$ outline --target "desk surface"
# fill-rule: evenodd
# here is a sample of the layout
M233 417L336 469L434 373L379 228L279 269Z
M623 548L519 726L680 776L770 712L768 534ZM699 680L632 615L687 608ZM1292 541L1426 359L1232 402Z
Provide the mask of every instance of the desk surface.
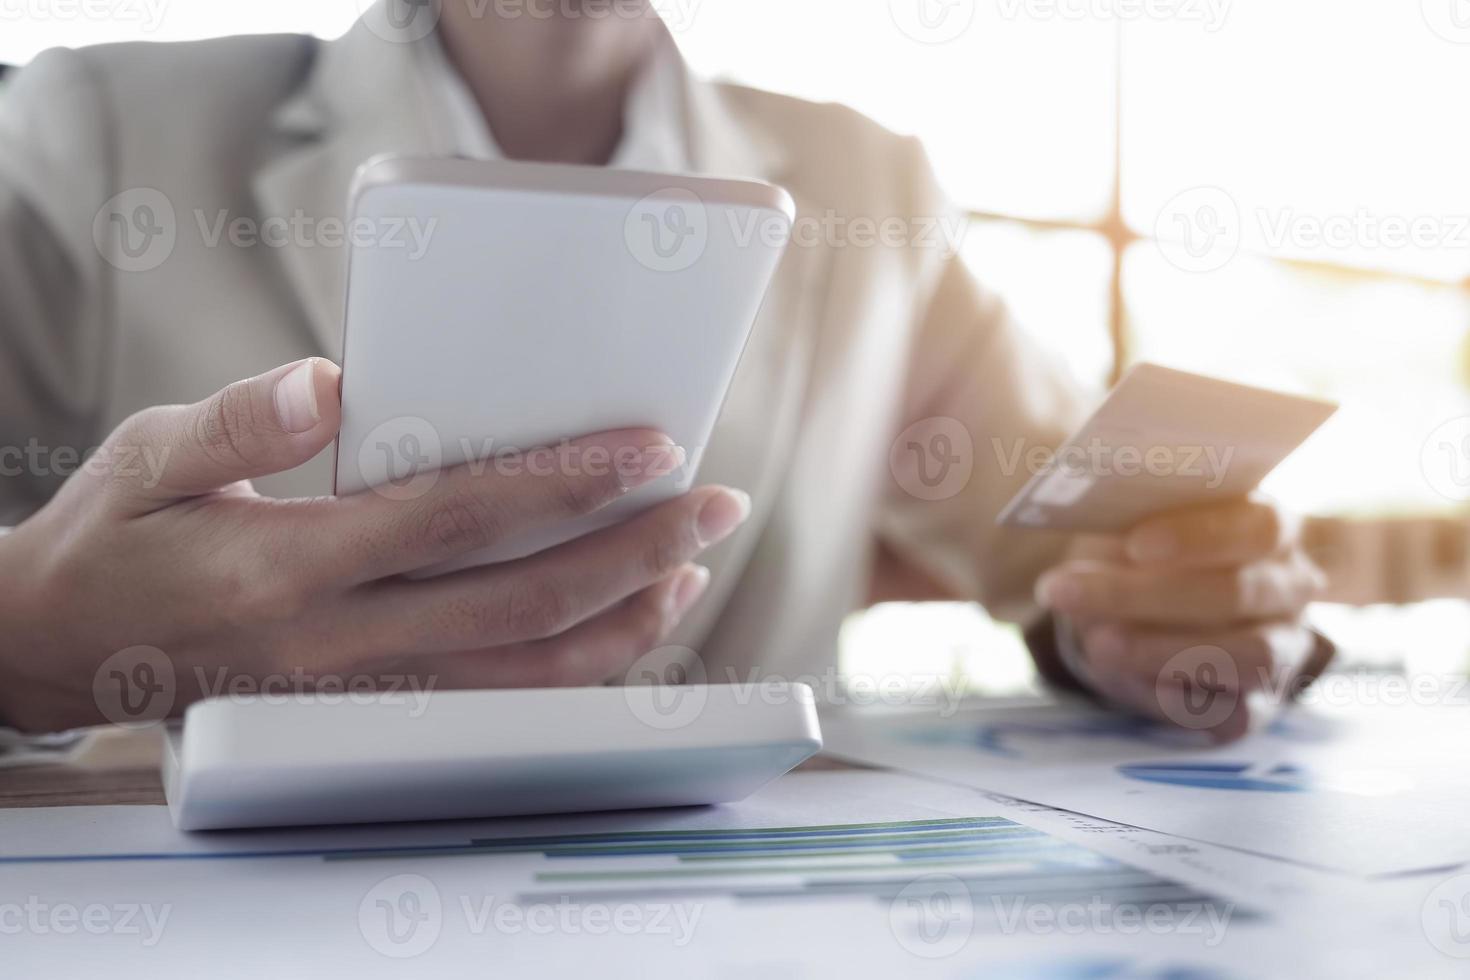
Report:
M97 805L144 805L165 803L159 772L162 745L160 729L137 732L121 730L100 732L91 737L78 756L63 764L0 769L0 808ZM839 760L819 756L798 767L801 771L854 768Z
M101 732L91 737L76 757L63 764L0 769L0 808L52 806L125 804L162 804L164 800L159 771L162 743L160 729L135 732L122 730Z

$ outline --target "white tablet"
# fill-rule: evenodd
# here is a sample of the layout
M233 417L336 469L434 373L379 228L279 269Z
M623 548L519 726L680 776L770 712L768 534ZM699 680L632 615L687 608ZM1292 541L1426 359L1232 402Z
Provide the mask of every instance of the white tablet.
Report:
M363 167L355 181L343 356L343 422L337 448L335 492L348 495L371 487L400 498L422 492L439 468L613 429L646 426L664 431L687 451L694 468L707 443L758 311L789 237L794 208L785 190L762 183L591 168L443 159L382 158ZM689 469L650 484L591 517L500 543L494 548L433 569L431 573L523 556L619 521L690 488L695 474ZM413 222L418 236L389 233Z
M812 689L804 685L773 682L754 685L640 686L545 690L469 691L364 695L328 694L205 700L192 705L167 741L162 780L175 826L187 830L464 818L707 804L741 800L822 748Z

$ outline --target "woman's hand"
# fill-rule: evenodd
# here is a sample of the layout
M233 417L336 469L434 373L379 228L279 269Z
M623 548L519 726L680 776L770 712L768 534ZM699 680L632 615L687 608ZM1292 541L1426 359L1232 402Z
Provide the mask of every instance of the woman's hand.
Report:
M449 468L416 500L396 501L370 491L350 497L282 500L259 497L248 480L303 464L330 443L340 427L339 370L324 359L308 359L238 383L195 405L150 408L125 421L47 506L0 542L0 723L34 732L102 722L94 681L102 664L119 651L142 646L163 651L177 686L174 710L204 695L223 671L233 683L286 675L357 683L390 674L445 688L586 685L612 678L663 639L704 591L709 573L691 561L735 530L749 515L749 498L733 490L705 486L616 526L523 559L426 580L401 577L534 527L589 513L681 465L684 456L663 434L647 431L610 432L575 441L571 449L618 465Z
M1268 502L1252 500L1165 514L1147 520L1120 538L1091 536L1079 539L1069 560L1045 574L1038 583L1038 600L1058 614L1078 654L1071 666L1080 679L1110 700L1143 713L1228 740L1244 734L1251 724L1251 703L1258 691L1278 695L1289 692L1316 647L1316 637L1302 624L1303 609L1324 590L1326 578L1300 547L1297 524Z

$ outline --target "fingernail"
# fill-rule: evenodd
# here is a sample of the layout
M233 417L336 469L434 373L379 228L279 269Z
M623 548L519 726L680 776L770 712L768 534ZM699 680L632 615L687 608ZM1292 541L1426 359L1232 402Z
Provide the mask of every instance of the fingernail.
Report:
M1178 541L1176 535L1166 528L1152 526L1139 529L1128 537L1127 550L1130 559L1137 562L1160 562L1173 558L1178 549Z
M725 539L749 517L751 510L751 501L749 495L740 490L724 489L711 496L701 509L697 518L697 528L701 547L709 547Z
M632 489L646 484L680 470L687 462L687 455L682 447L674 445L651 447L644 451L640 465L631 470L620 470L619 474L626 489Z
M285 431L291 433L304 433L315 427L321 420L317 402L315 383L315 358L305 361L277 381L274 390L274 400L279 422Z
M1053 572L1042 576L1037 585L1036 596L1039 604L1050 609L1065 610L1078 606L1082 598L1082 587L1073 576L1063 572Z
M711 577L710 570L706 567L697 565L683 573L675 588L673 596L673 617L681 619L706 591Z

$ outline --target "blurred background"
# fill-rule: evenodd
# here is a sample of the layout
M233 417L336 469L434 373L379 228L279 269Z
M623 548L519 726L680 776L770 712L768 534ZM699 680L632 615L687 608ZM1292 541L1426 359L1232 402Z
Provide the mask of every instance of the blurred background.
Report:
M1336 578L1333 600L1313 609L1314 619L1345 646L1350 668L1442 676L1470 668L1470 134L1463 105L1470 90L1470 0L766 0L654 0L692 65L699 71L809 98L845 102L896 130L921 136L950 195L972 214L964 254L983 280L1006 296L1022 321L1099 391L1132 362L1145 360L1338 400L1339 415L1272 478L1267 490L1310 518L1310 548ZM345 31L369 0L0 0L0 62L21 65L49 46L284 31L336 36ZM888 605L853 617L843 635L843 670L884 679L944 677L990 693L1020 693L1035 683L1018 635L969 605Z

